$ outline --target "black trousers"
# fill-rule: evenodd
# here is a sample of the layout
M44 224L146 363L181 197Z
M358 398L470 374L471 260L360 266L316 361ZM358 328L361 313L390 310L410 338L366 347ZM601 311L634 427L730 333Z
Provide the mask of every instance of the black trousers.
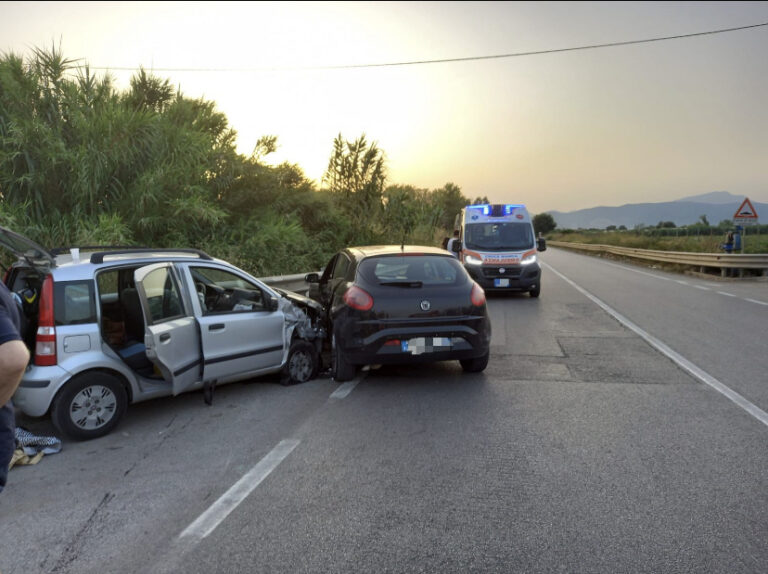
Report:
M6 485L9 467L16 446L15 435L15 423L14 408L11 401L10 401L0 409L0 493Z

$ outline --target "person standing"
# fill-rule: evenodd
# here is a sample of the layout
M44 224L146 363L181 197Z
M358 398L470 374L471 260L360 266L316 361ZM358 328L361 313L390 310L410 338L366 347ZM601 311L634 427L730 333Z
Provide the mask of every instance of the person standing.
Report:
M16 446L14 409L11 399L20 382L29 360L29 353L22 339L19 307L6 286L0 281L0 463L0 493L6 485L10 463Z
M454 230L453 235L448 241L445 249L450 252L451 252L454 257L458 258L458 254L453 251L453 246L459 239L459 230Z
M725 242L723 248L726 253L732 253L734 248L734 234L732 230L728 230L725 237Z

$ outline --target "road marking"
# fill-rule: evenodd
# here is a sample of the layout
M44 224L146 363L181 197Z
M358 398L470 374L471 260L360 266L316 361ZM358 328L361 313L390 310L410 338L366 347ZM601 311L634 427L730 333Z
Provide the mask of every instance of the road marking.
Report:
M677 364L684 370L726 397L768 427L768 414L764 411L695 365L673 350L660 340L654 337L599 299L545 262L543 265L600 307L620 323L634 332L655 348Z
M622 269L651 277L659 280L672 281L683 285L690 286L703 290L711 290L709 287L692 284L686 281L669 278L623 265L617 264L602 259L602 263ZM726 292L716 291L718 293L727 296L741 299L745 301L768 306L768 302L765 302L748 298L744 298Z
M356 378L351 381L342 384L331 394L329 398L334 399L341 399L346 398L357 385L361 381L361 377Z
M179 535L179 539L190 538L199 541L206 537L269 475L299 444L300 440L288 439L282 441L262 459L245 475L226 492L222 496Z

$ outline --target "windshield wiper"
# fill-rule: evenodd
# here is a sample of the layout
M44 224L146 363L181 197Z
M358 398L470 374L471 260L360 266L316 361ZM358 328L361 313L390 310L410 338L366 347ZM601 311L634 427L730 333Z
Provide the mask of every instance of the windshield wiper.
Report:
M408 287L417 288L422 287L423 283L422 281L386 281L378 283L383 286L389 286Z

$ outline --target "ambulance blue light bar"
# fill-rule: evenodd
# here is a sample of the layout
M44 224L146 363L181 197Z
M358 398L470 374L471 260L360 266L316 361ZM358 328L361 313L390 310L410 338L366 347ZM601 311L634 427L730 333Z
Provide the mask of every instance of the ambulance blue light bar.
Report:
M467 209L473 209L480 210L483 215L487 216L491 215L492 210L492 206L488 204L477 204L468 206L467 205ZM503 209L502 211L503 215L511 215L515 209L525 207L521 204L503 204Z
M486 204L477 204L473 205L467 206L467 209L472 209L481 210L483 215L490 215L491 211L491 206Z

